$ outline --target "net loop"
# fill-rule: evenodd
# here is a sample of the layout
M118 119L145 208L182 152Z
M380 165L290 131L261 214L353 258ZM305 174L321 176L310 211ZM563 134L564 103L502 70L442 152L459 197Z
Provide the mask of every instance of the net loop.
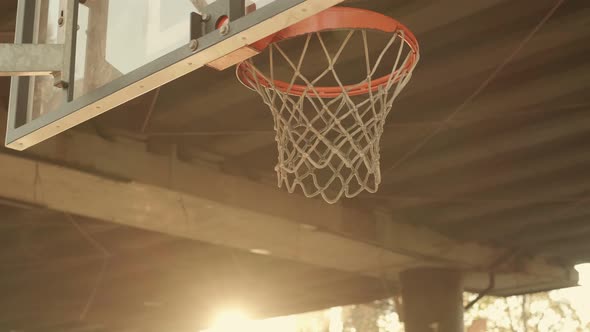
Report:
M320 196L329 203L334 203L344 196L351 198L364 191L375 193L381 181L380 164L380 139L384 131L385 122L395 99L406 85L419 58L418 45L415 38L407 28L391 18L371 11L344 7L334 7L286 29L252 46L265 51L267 62L263 65L254 64L257 58L246 60L237 66L237 76L245 86L257 92L272 112L278 150L278 161L276 167L279 187L285 186L291 194L298 186L307 197ZM352 84L341 71L348 66L342 58L353 59L363 58L364 64L358 67L362 77ZM378 52L371 54L368 33L378 31L386 41L379 45ZM283 45L284 40L302 39L299 52ZM314 56L322 55L325 68L317 70L319 58L309 59L310 49L315 48ZM340 44L331 49L330 45L335 44L335 38ZM354 38L358 41L357 45L351 45ZM336 38L335 31L342 37Z

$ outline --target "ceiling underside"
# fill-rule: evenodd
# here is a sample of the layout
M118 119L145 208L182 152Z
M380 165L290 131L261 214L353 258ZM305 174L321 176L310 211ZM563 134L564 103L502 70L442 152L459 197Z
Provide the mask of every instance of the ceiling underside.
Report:
M585 0L493 1L409 1L373 0L348 3L388 14L408 26L420 41L421 59L410 83L396 101L381 142L382 186L377 194L365 194L342 204L365 211L388 211L400 222L427 227L460 241L480 243L550 256L566 264L590 260L590 204L590 154L587 143L590 139L590 96L590 7ZM342 297L352 302L390 295L374 279L167 236L4 202L2 210L0 265L1 274L0 327L47 330L101 327L100 322L108 321L110 330L142 326L156 330L187 329L210 317L210 302L246 298L276 309L263 315L282 314L342 304ZM153 154L168 154L172 145L183 160L212 164L227 173L273 186L277 185L273 169L277 158L271 114L256 94L237 83L233 70L219 72L205 67L111 111L73 130L90 132L111 140L124 136L147 142ZM16 1L0 2L0 40L4 41L13 31ZM0 99L7 102L8 80L1 79ZM544 18L558 3L562 3L545 22ZM194 279L210 281L195 286ZM356 70L352 59L349 71ZM285 297L290 304L280 304Z
M452 237L518 247L581 261L590 259L590 225L586 220L590 210L585 202L590 188L589 154L590 122L588 118L590 78L590 9L585 1L564 1L544 24L537 28L557 1L463 1L447 2L382 0L350 3L394 16L415 32L421 48L421 59L409 84L396 101L381 141L381 162L383 181L378 194L366 194L343 203L364 209L385 208L405 222L431 227ZM177 144L180 157L188 159L203 159L217 164L227 172L275 185L274 167L277 155L271 114L256 94L237 83L232 70L221 72L204 68L164 86L142 132L155 93L148 94L98 118L90 130L120 129L149 141L155 151L168 149L168 144Z

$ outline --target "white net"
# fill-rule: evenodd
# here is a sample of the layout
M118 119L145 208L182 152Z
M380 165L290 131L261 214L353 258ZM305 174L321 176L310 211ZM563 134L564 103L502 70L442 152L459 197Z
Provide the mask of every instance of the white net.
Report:
M255 89L272 111L278 149L278 162L276 168L279 187L285 186L291 194L299 186L307 197L321 196L326 202L335 203L343 196L351 198L364 191L375 193L381 181L380 164L380 139L383 133L386 118L392 108L393 102L410 78L418 56L407 43L402 30L386 34L379 33L382 45L369 47L369 39L367 30L340 30L312 33L293 39L299 39L299 44L289 44L289 40L273 43L265 50L266 54L247 61L241 65L242 74L240 78L246 85ZM265 63L257 66L254 61ZM351 66L359 69L350 71Z

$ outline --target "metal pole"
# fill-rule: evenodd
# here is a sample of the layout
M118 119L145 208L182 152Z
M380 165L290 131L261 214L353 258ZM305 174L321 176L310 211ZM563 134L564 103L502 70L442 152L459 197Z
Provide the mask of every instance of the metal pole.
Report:
M402 289L402 302L403 318L406 332L464 332L463 311L463 300L462 296L463 290L462 277L459 271L441 268L418 268L405 271L400 274Z
M66 98L65 102L69 102L73 100L74 96L75 65L76 55L77 32L78 28L78 18L79 0L66 0L66 7L65 30L65 42L63 50L64 55L62 65L62 69L60 73L56 73L55 82L55 86L61 88L66 89Z

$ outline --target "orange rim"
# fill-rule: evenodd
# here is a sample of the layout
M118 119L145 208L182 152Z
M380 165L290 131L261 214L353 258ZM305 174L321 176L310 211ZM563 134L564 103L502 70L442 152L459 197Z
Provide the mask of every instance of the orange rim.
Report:
M255 89L254 82L268 88L272 87L286 94L300 96L306 93L313 96L323 98L334 98L340 96L344 91L351 96L360 95L376 91L381 87L388 84L392 76L396 77L393 82L397 82L404 76L399 73L411 71L417 63L419 54L419 45L413 33L406 27L395 19L379 13L362 9L346 7L332 7L324 11L295 24L250 46L260 51L264 50L270 45L279 41L313 33L332 30L349 29L374 30L388 33L403 32L401 36L403 40L412 49L408 59L403 66L392 73L361 84L347 85L343 87L337 86L319 86L310 91L306 85L292 84L279 80L275 80L271 83L262 75L257 72L253 64L249 61L244 61L237 66L237 76L241 83L251 89Z

